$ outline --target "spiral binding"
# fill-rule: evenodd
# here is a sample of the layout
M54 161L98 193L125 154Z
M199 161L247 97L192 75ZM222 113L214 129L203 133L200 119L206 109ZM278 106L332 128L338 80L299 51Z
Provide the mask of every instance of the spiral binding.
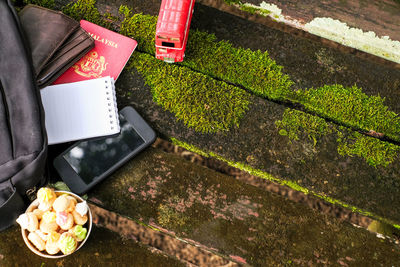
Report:
M120 130L119 120L118 111L116 97L115 86L115 82L113 78L108 76L106 80L105 81L106 93L109 116L109 120L111 129L112 131L116 127L119 132Z

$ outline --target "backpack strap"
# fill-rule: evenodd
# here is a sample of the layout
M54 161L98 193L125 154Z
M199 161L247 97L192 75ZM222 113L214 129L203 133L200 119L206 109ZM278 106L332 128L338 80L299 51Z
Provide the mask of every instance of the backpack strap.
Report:
M47 152L47 139L44 121L44 114L39 91L34 80L31 56L25 40L18 16L10 0L0 0L0 96L0 146L0 230L4 229L13 224L18 216L25 211L24 197L28 191L43 181Z
M24 213L26 207L24 202L21 196L12 184L10 180L8 180L0 184L0 203L2 203L0 207L0 214L3 216L0 216L0 231L5 229L12 225L21 213Z

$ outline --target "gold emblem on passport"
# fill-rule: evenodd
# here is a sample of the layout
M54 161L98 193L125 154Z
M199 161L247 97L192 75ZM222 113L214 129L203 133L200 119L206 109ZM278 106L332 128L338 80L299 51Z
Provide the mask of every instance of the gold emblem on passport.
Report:
M74 65L73 66L73 70L74 69L76 73L82 76L90 78L92 77L96 78L100 78L103 71L107 70L106 69L107 64L104 56L99 56L97 52L93 51L82 58L79 62Z

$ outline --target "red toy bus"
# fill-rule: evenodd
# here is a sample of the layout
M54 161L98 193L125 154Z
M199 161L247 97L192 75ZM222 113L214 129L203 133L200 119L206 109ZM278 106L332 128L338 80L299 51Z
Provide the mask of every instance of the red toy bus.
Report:
M190 24L192 17L195 0L162 0L157 23L155 40L156 54L156 58L169 63L179 62L183 61L187 41L189 32Z

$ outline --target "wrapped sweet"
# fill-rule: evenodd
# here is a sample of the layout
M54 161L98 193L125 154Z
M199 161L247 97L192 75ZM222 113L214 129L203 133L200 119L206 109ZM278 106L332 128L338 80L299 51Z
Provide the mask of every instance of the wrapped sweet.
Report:
M56 198L56 199L53 204L53 209L57 212L65 211L69 208L71 200L65 194Z
M70 254L75 251L75 250L77 246L77 241L73 236L73 235L67 232L64 232L60 237L59 242L58 240L58 245L60 249L63 254Z
M49 233L45 247L46 252L51 255L57 254L60 250L58 243L59 240L61 235L57 232L53 231L54 232Z
M55 212L47 211L43 214L42 219L40 222L40 230L44 232L45 233L49 233L53 231L57 231L58 227L58 225L56 222L56 214Z
M60 228L64 230L68 230L72 228L74 224L74 219L72 215L72 214L66 212L66 211L56 212L56 222L60 227Z
M79 242L83 241L86 237L87 233L87 229L83 227L81 226L83 225L75 225L71 230L70 228L69 233L73 234L77 241Z
M70 213L76 209L77 201L75 198L69 195L67 195L67 199L71 200L69 201L69 205L67 209L66 210L67 212L71 212Z
M47 240L48 234L47 234L40 230L36 230L35 232L42 240L46 242Z
M35 214L38 220L41 220L43 215L45 211L38 209L36 209L31 212L34 214Z
M86 215L88 211L88 206L86 202L87 201L82 201L84 202L81 202L77 204L76 203L75 211L82 216L82 217Z
M87 201L84 201L77 204L74 211L72 213L74 220L77 225L83 225L87 222L88 218L86 214L87 214L88 210L88 206L86 202Z
M57 197L53 189L45 187L38 189L37 197L39 204L38 209L43 211L47 211L50 210L53 204Z
M33 232L37 230L39 224L36 215L31 212L29 212L27 213L22 214L17 218L16 222L20 225L22 229L26 229L31 232Z
M87 222L88 218L87 215L81 216L78 212L74 211L72 213L75 224L79 225L83 225Z
M30 232L28 236L29 241L40 251L43 251L45 248L45 241L42 240L39 235L35 232Z

